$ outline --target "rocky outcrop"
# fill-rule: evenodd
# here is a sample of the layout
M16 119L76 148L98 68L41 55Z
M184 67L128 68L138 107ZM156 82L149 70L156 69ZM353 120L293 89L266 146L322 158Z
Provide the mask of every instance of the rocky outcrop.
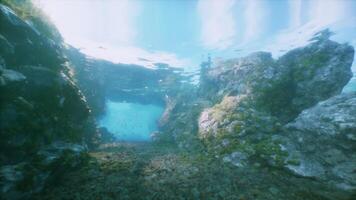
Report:
M261 90L266 90L274 86L274 84L281 80L286 72L282 71L285 70L273 60L270 53L264 52L257 52L245 57L237 59L233 59L221 62L203 74L204 80L201 84L201 92L213 100L220 96L229 95L248 94L253 96L257 95L257 96L261 95Z
M345 85L346 85L352 76L351 66L353 61L354 53L353 47L347 44L339 44L333 41L326 39L321 39L303 48L296 49L289 52L280 58L278 62L290 70L290 75L292 78L293 92L290 101L289 109L295 111L292 113L297 113L316 104L317 102L325 100L340 93Z
M9 46L2 46L0 76L2 81L1 92L1 108L0 112L2 141L7 141L0 146L7 152L11 149L12 153L24 151L20 147L27 146L26 148L35 147L42 144L50 143L51 140L61 139L66 140L72 137L71 140L81 141L84 133L83 129L89 114L89 110L86 104L85 99L72 81L68 72L69 66L61 52L62 48L60 44L55 43L43 35L32 26L20 18L8 7L0 5L0 16L1 26L0 33L1 37ZM17 159L23 158L18 155ZM31 145L25 143L30 141Z
M78 144L85 146L93 144L96 133L93 122L90 118L90 112L85 99L73 81L70 72L70 65L63 53L62 41L51 38L42 32L43 28L36 27L36 23L22 19L12 10L8 7L0 4L0 123L0 164L1 168L0 187L0 199L29 199L33 193L39 192L44 185L53 178L53 173L60 173L65 166L50 164L52 161L70 159L79 160L79 154L74 154L69 146L53 145L59 142L65 143ZM62 149L68 149L67 153L62 154ZM48 150L55 153L40 153ZM50 162L46 164L39 164L43 161Z
M199 136L211 154L242 169L253 167L261 167L287 169L294 174L300 177L315 179L323 184L349 192L355 190L355 151L356 117L355 94L345 94L339 95L352 76L351 69L354 52L353 48L347 44L339 44L322 36L305 47L292 50L277 60L272 59L270 54L262 52L255 53L243 58L225 61L204 72L199 92L216 104L204 109L198 118Z
M334 42L327 39L323 39L315 42L305 47L294 50L286 54L276 61L272 59L271 54L262 52L254 53L244 58L225 61L214 68L208 70L204 76L206 81L202 83L201 90L208 86L215 87L218 92L210 95L217 96L226 95L221 102L210 108L205 109L201 114L199 120L199 129L200 135L204 137L208 134L215 136L234 121L231 116L240 113L248 113L261 112L255 116L262 115L277 117L282 124L293 119L296 114L320 101L340 93L343 87L352 76L351 67L354 51L351 46Z
M289 52L277 60L272 59L271 54L263 52L254 53L246 57L224 61L220 63L203 74L205 80L201 84L201 92L214 101L220 101L223 96L227 95L232 96L244 94L249 95L253 101L255 101L258 107L287 122L295 118L301 111L314 105L318 102L324 100L338 94L352 77L351 66L353 59L354 51L353 47L347 44L339 44L333 41L323 38L310 44L305 47L296 49Z
M8 66L31 65L40 65L45 66L54 70L61 70L61 65L65 60L61 57L60 52L61 51L59 45L51 39L46 37L40 32L37 29L31 22L25 21L20 18L8 7L1 5L0 8L0 40L1 48L0 53ZM31 52L36 52L36 54Z
M325 182L330 183L347 190L356 189L356 176L355 172L356 166L356 93L348 93L339 95L319 103L315 106L302 112L293 122L289 123L285 126L286 130L282 137L285 143L284 147L288 152L289 155L288 160L293 162L287 166L290 170L299 175L306 177L313 177Z

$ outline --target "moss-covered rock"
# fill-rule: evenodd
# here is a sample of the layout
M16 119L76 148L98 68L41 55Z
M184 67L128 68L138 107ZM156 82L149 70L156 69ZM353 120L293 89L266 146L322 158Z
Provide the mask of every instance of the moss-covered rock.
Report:
M200 90L203 94L206 88L213 87L206 90L206 97L216 104L203 110L198 120L199 136L210 154L219 158L240 168L259 168L263 167L283 169L285 167L294 170L296 174L307 177L317 177L321 180L334 183L340 188L351 191L354 186L350 172L353 157L349 153L355 151L350 149L352 140L342 139L338 136L334 138L329 135L343 133L344 126L349 137L353 138L352 118L350 114L353 100L341 97L335 97L309 110L305 110L321 101L340 93L343 87L351 77L351 64L353 60L354 50L350 45L337 43L329 40L328 37L319 37L308 45L291 51L277 60L272 59L270 54L261 52L253 54L243 58L225 61L210 69L205 72ZM301 111L302 113L294 122L284 127L282 126L295 118ZM331 149L333 143L337 143L343 146L342 150L336 147ZM321 140L318 145L312 143Z
M287 153L281 149L279 141L273 139L273 135L280 132L280 125L278 121L275 117L270 116L266 113L258 111L252 107L251 100L246 96L238 96L236 97L224 97L222 102L214 106L203 111L199 119L199 131L200 137L204 142L210 152L226 161L231 162L240 167L250 164L258 163L258 165L265 164L269 164L275 166L283 166Z
M54 35L56 31L52 26L41 20L44 16L39 16L37 12L33 12L31 1L4 1L16 11L0 3L0 94L0 134L1 138L0 145L0 166L13 166L4 170L11 173L14 166L17 173L21 174L22 178L18 184L20 188L9 186L7 181L12 182L5 177L1 185L1 199L28 199L33 194L40 191L50 180L59 176L77 162L78 157L70 151L66 151L62 154L61 147L55 144L59 142L74 143L84 145L93 145L96 139L96 131L94 122L90 116L90 110L84 97L73 81L69 64L64 54L61 38ZM53 151L59 151L58 161L52 165L39 164L38 160L45 159L52 159L57 160L57 158L47 154L43 158L37 154L47 148L51 146Z
M319 102L327 99L340 93L352 76L351 66L353 61L354 53L353 47L348 44L342 44L332 41L327 38L317 38L312 43L307 46L293 50L287 53L278 60L279 64L284 66L290 70L289 75L291 78L294 86L290 88L293 92L292 97L290 100L290 106L283 108L291 111L291 119L301 112L301 111L314 105Z
M259 109L266 111L277 117L283 122L287 122L295 118L301 111L314 105L318 102L326 99L340 93L342 89L352 77L351 67L354 55L354 51L353 47L347 44L340 44L324 37L322 38L317 38L307 46L292 50L288 52L277 60L274 60L269 53L263 52L254 53L242 58L227 60L219 63L204 73L200 89L201 94L217 103L226 95L234 96L239 95L248 95L255 102Z
M101 199L150 199L206 199L210 200L217 199L244 199L267 200L284 200L345 199L349 194L323 185L316 181L297 177L279 168L270 168L263 166L236 167L213 157L203 152L177 150L170 145L165 147L150 144L128 143L114 143L102 148L98 151L92 152L88 164L80 170L67 173L61 178L56 186L48 188L42 193L37 195L35 199L49 199L53 200L60 199L84 199L88 200ZM236 158L242 158L241 154L235 154Z

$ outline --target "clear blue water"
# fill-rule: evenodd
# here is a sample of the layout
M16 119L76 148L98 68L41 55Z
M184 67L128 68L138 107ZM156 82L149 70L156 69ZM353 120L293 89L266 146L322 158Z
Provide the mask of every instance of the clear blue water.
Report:
M210 55L213 62L218 62L225 59L241 57L257 51L264 51L271 52L274 58L280 57L289 50L307 45L315 33L328 28L336 34L330 38L340 43L347 42L356 48L356 0L240 0L201 0L181 1L177 0L167 1L161 0L151 1L145 0L123 1L60 1L36 0L35 2L52 20L67 43L79 49L83 53L89 56L110 61L116 63L141 65L150 68L155 68L155 63L165 63L173 67L183 68L187 75L195 74L200 68L200 63ZM356 87L349 84L345 91L356 91ZM199 76L192 76L192 82L197 84ZM356 61L352 67L356 79Z
M158 120L162 114L164 109L162 106L149 104L130 103L126 102L119 102L107 101L106 106L107 111L105 116L99 121L99 125L106 128L115 135L117 139L125 141L149 141L151 133L157 130L158 126L157 124Z

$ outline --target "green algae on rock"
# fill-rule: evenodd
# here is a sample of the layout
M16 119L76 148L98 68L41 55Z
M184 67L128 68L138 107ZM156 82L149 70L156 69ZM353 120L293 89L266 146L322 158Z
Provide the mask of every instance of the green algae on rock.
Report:
M1 198L10 199L28 199L35 193L39 193L47 184L73 166L78 166L83 155L72 150L73 146L80 144L92 145L96 131L90 119L90 111L83 95L73 82L69 70L69 66L63 53L61 41L55 41L47 35L38 30L27 21L21 18L8 7L0 4L0 66L0 77L1 82L0 91L0 119L1 123L0 130L1 140L0 144L1 184ZM81 147L83 152L86 147Z

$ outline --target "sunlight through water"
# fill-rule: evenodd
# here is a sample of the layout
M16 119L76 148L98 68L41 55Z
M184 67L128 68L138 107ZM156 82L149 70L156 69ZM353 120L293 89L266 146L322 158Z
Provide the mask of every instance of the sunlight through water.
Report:
M146 141L150 140L150 134L158 129L157 122L161 115L163 111L163 107L157 105L122 102L118 102L108 101L106 105L106 114L99 122L100 126L107 128L109 132L113 133L116 138L120 140L129 141Z

